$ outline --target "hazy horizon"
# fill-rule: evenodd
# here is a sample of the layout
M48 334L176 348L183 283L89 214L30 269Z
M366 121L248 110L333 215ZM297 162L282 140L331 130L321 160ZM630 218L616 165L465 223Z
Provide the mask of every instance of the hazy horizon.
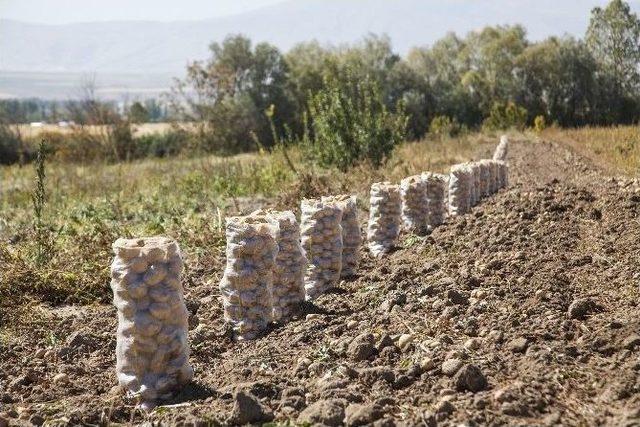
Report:
M200 0L183 0L179 2L163 0L111 0L107 2L100 0L58 0L54 2L49 0L0 0L0 19L4 19L33 24L56 25L64 25L78 23L124 21L140 21L163 22L192 21L240 14L286 1L287 0L218 0L214 1Z
M583 37L592 7L606 4L609 0L577 0L570 2L551 0L240 0L184 0L178 3L164 0L113 0L109 2L94 0L0 0L0 97L29 97L43 93L53 97L65 96L71 83L84 73L95 73L107 94L131 93L148 94L170 84L170 76L181 77L189 61L206 59L209 54L208 47L211 42L220 41L229 34L242 33L256 42L269 42L285 52L299 42L314 40L331 45L357 42L370 33L389 35L395 52L405 55L411 47L431 45L451 31L461 35L488 25L524 25L530 41L538 41L553 35ZM640 0L628 0L635 13L640 12ZM152 83L144 76L157 74ZM139 75L139 83L128 75Z

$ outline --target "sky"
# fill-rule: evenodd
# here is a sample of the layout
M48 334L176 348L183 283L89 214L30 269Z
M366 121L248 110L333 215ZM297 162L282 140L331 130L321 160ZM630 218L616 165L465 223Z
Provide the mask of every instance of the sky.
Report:
M59 24L82 22L126 20L166 21L187 20L197 20L235 14L282 2L282 0L0 0L0 19L8 19L34 23Z

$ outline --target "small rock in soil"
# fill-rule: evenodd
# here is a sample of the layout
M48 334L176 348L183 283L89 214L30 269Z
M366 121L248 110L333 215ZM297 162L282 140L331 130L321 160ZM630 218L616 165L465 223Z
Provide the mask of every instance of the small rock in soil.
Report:
M391 337L387 334L383 334L382 336L376 345L376 349L377 349L379 353L383 348L395 345Z
M455 374L461 368L463 364L462 360L461 360L457 358L452 358L454 359L449 359L444 362L443 363L441 368L444 375L451 376Z
M399 337L398 341L398 345L400 349L404 351L408 349L414 338L412 334L404 334Z
M456 409L454 405L448 400L444 399L436 406L435 411L436 413L441 414L445 414L449 415L453 413Z
M29 421L32 425L36 426L40 426L44 424L45 420L42 416L37 414L33 414L29 419Z
M68 382L69 380L69 378L67 374L63 373L59 373L53 377L53 382L56 384L64 384Z
M273 420L274 416L270 409L266 408L263 404L258 401L256 397L249 393L241 390L235 391L234 400L234 406L230 421L232 423L243 425L245 424L267 422Z
M301 412L298 418L298 423L307 423L311 425L315 425L338 426L342 425L345 417L345 402L340 399L327 399L318 401L309 406Z
M460 369L454 377L454 381L456 389L461 392L466 391L476 392L484 390L488 384L484 375L480 369L476 366L471 364L467 364Z
M468 303L468 298L464 295L458 291L451 289L447 291L447 300L452 303L458 305L467 305Z
M374 339L373 335L369 333L365 333L357 336L349 345L347 351L348 355L355 361L361 361L366 360L374 354L375 354Z
M475 350L479 348L481 343L479 339L475 338L470 338L464 343L464 347L469 350Z
M581 298L579 299L575 299L570 305L568 309L568 316L573 319L584 320L586 316L592 313L597 310L597 305L591 299L585 298Z
M523 337L519 337L509 342L507 346L509 350L515 353L522 353L527 349L528 345L528 341L527 339Z
M640 335L636 334L632 334L624 340L622 344L623 348L627 349L632 350L639 345L640 345Z
M423 371L428 371L434 368L435 368L436 364L432 358L426 357L420 361L420 366Z
M379 380L382 380L388 383L393 383L395 380L395 376L394 372L390 369L386 367L373 367L369 368L366 368L359 371L359 377L364 383L369 385L373 384Z
M382 409L376 405L372 405L350 404L345 411L345 419L344 421L347 426L361 426L368 425L382 417L383 413Z

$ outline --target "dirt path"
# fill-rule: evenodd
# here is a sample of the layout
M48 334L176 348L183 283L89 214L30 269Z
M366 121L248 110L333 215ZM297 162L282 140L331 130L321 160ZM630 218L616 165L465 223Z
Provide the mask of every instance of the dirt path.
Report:
M17 333L0 341L0 419L33 423L56 419L71 423L142 422L148 419L169 423L194 422L226 424L252 420L239 418L233 388L251 393L261 405L242 404L242 414L252 413L254 420L301 421L339 425L345 418L349 424L402 425L640 425L640 320L638 311L640 271L640 194L637 182L609 178L584 159L557 144L525 141L511 145L511 187L479 205L473 212L438 229L425 241L410 239L384 263L365 257L361 276L307 307L302 319L273 330L257 342L233 344L225 338L214 278L211 286L187 284L187 298L192 315L191 343L196 379L169 407L160 408L149 416L137 411L115 386L115 310L106 306L56 309L28 308L29 317L11 325Z

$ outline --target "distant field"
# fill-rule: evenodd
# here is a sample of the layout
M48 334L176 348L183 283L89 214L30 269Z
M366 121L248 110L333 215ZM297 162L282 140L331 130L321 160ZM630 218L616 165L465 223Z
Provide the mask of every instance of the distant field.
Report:
M28 124L23 124L19 125L15 125L15 127L24 138L33 138L43 133L53 132L66 133L71 133L76 127L63 127L52 124L47 124L40 126L32 126ZM145 123L133 125L133 131L135 136L164 133L170 129L172 125L169 123ZM94 132L98 133L105 127L101 126L85 126L84 128Z
M52 100L59 100L76 99L81 96L83 83L95 77L96 94L101 100L118 101L137 99L156 98L169 89L174 75L167 73L124 74L104 73L36 72L24 72L0 71L0 99L17 98L38 98Z

